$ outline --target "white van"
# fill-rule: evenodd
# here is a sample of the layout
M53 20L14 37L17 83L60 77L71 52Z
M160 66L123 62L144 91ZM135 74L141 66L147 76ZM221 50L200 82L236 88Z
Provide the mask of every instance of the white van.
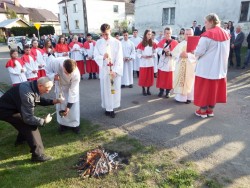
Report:
M13 49L14 49L18 50L18 54L19 52L20 54L23 53L24 47L21 41L23 40L21 39L25 36L16 36L12 37L9 37L7 43L10 50ZM27 36L26 39L26 44L27 44L31 46L31 38L30 40Z

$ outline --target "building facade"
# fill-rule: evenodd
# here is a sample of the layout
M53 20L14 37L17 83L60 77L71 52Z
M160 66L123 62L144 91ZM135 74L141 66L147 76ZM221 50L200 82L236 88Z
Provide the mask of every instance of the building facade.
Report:
M88 27L88 32L100 32L100 28L101 24L106 23L110 24L112 28L116 28L119 22L126 20L126 16L131 20L131 15L126 15L125 0L86 0L87 19ZM59 7L60 20L62 31L62 33L69 33L67 24L69 24L69 29L71 33L84 33L85 27L84 29L84 24L83 7L82 0L67 0L66 4L68 9L66 11L65 0L58 3ZM69 23L67 21L67 16L66 12L68 13L68 17Z
M141 35L144 30L150 28L156 31L161 31L167 26L173 27L173 33L177 35L182 27L183 28L191 27L194 20L196 20L199 25L204 26L204 18L207 14L212 13L216 13L223 22L233 21L234 25L241 24L245 33L250 31L250 1L244 0L220 0L216 1L208 0L191 1L187 0L168 0L164 1L160 0L135 0L135 26L139 31Z

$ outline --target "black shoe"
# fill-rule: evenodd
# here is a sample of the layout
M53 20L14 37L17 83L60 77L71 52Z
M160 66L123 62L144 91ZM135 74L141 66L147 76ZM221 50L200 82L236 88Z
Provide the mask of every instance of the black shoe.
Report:
M133 88L133 85L132 84L127 87L132 88Z
M110 112L109 111L105 111L105 115L108 116L110 116Z
M115 118L115 112L113 111L110 112L110 117L113 118Z
M143 86L142 93L144 96L148 96L147 95L145 88Z
M63 125L59 125L58 131L61 133L65 132L65 131L69 128Z
M189 104L191 103L191 100L188 100L184 103Z
M154 73L154 78L157 78L157 73Z
M97 79L95 72L93 75L93 79Z
M125 85L121 85L121 88L125 88Z
M77 134L81 133L80 132L80 126L76 127L73 127L73 132Z
M148 89L147 91L147 95L151 95L151 93Z
M83 76L81 76L81 80L83 80Z
M160 90L159 95L158 93L158 97L162 97L164 92L164 90Z
M165 97L168 98L170 98L170 93L167 93Z
M39 156L33 155L32 156L31 161L36 162L43 162L48 161L52 159L52 157L48 156L47 156L44 154L43 154Z

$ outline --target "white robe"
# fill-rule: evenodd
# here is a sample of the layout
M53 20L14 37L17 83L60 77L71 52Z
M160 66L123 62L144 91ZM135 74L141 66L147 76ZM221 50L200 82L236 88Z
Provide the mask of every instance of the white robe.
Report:
M125 41L126 40L122 40L122 42L123 58L131 58L131 60L129 61L124 61L123 70L123 75L121 79L121 84L126 86L134 84L133 83L133 62L135 58L135 47L133 43L129 40Z
M154 58L157 56L156 49L155 50L152 46L151 48L149 45L145 47L144 50L138 49L137 52L137 57L139 58L140 66L138 67L154 67ZM142 56L153 56L153 58L149 58L149 59L142 58Z
M170 56L165 56L165 54L162 55L162 52L163 48L157 48L158 53L160 56L158 66L157 66L159 70L167 72L174 71L175 69L175 63L174 58L173 58ZM169 46L167 46L166 49L169 49Z
M154 73L157 73L158 71L158 56L155 56L154 59ZM158 40L154 39L154 41L152 42L156 43L156 45L159 43Z
M181 102L185 102L188 100L193 100L194 98L194 85L195 73L196 59L194 55L190 53L188 53L188 58L180 58L180 54L184 51L186 51L187 45L187 41L184 40L176 46L174 50L172 52L173 58L175 59L176 65L175 63L174 82L174 86L175 100Z
M43 67L38 69L42 70L45 70L46 64L46 60L45 62L44 55L38 50L36 50L37 53L36 60L38 64L38 66L40 65Z
M57 104L56 106L57 114L57 122L61 125L67 126L70 127L76 127L80 125L80 111L79 96L79 92L80 74L78 69L76 68L70 75L66 75L63 70L63 65L64 61L69 58L62 57L54 58L52 57L50 63L46 68L46 72L48 77L52 80L53 80L55 75L59 73L60 81L55 81L55 87L56 97L59 98L59 94L62 92L63 96L65 99L61 104ZM67 116L62 118L59 114L60 109L61 110L65 110L67 103L73 103L72 107L71 107Z
M26 74L25 76L26 69L23 65L23 68L20 63L18 62L20 61L15 60L15 62L14 62L16 66L13 68L14 67L9 67L7 68L9 72L12 83L12 84L16 84L21 83L27 81ZM24 69L24 72L21 72L21 69Z
M36 70L38 73L38 65L37 61L34 61L33 56L32 58L29 54L29 60L31 61L27 62L23 62L26 64L24 64L27 71L26 70L26 75L27 79L35 78L39 76L38 75L37 73L32 73L32 71Z
M120 107L121 95L121 77L123 74L123 58L121 42L115 38L111 37L109 40L101 39L97 41L94 51L94 56L95 60L99 67L99 72L101 91L102 107L106 109L106 111L112 111L116 108ZM110 48L112 66L112 70L117 74L116 78L114 80L114 84L115 94L111 94L110 70L109 66L107 66L108 62L108 60L107 59L103 60L103 57L106 52L107 54Z
M230 40L227 40L222 42L213 40L209 38L205 37L201 37L199 41L198 45L195 51L195 54L198 59L198 61L195 72L196 72L196 76L197 76L208 79L218 79L225 78L227 74L228 66L228 60L230 45Z
M140 63L140 61L138 57L136 56L135 60L133 62L133 67L134 71L139 71ZM138 45L142 40L140 37L135 37L137 38L133 37L129 39L134 43L135 49L136 49ZM137 53L137 50L136 51Z
M84 59L83 56L83 52L84 50L79 44L75 43L71 49L70 47L71 56L70 54L71 59L74 59L76 61L80 61Z
M85 49L84 47L84 55L87 56L86 60L90 60L89 59L88 57L92 57L93 59L94 53L94 47L95 47L92 41L90 44L89 42L89 49Z

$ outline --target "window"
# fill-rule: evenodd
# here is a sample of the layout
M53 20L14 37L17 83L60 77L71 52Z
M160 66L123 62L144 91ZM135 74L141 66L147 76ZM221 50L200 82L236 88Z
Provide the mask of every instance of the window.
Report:
M73 12L76 13L78 11L77 6L77 4L73 4Z
M67 21L64 21L64 29L67 29Z
M66 14L67 13L66 8L64 5L62 8L63 10L63 14Z
M239 21L241 22L245 22L250 21L250 14L249 7L250 1L243 1L245 2L241 2L241 10L240 17Z
M162 17L162 25L174 25L175 23L175 8L163 8Z
M79 20L75 20L75 29L79 29Z
M118 13L119 11L118 7L119 9L118 5L113 5L113 11L114 13Z

